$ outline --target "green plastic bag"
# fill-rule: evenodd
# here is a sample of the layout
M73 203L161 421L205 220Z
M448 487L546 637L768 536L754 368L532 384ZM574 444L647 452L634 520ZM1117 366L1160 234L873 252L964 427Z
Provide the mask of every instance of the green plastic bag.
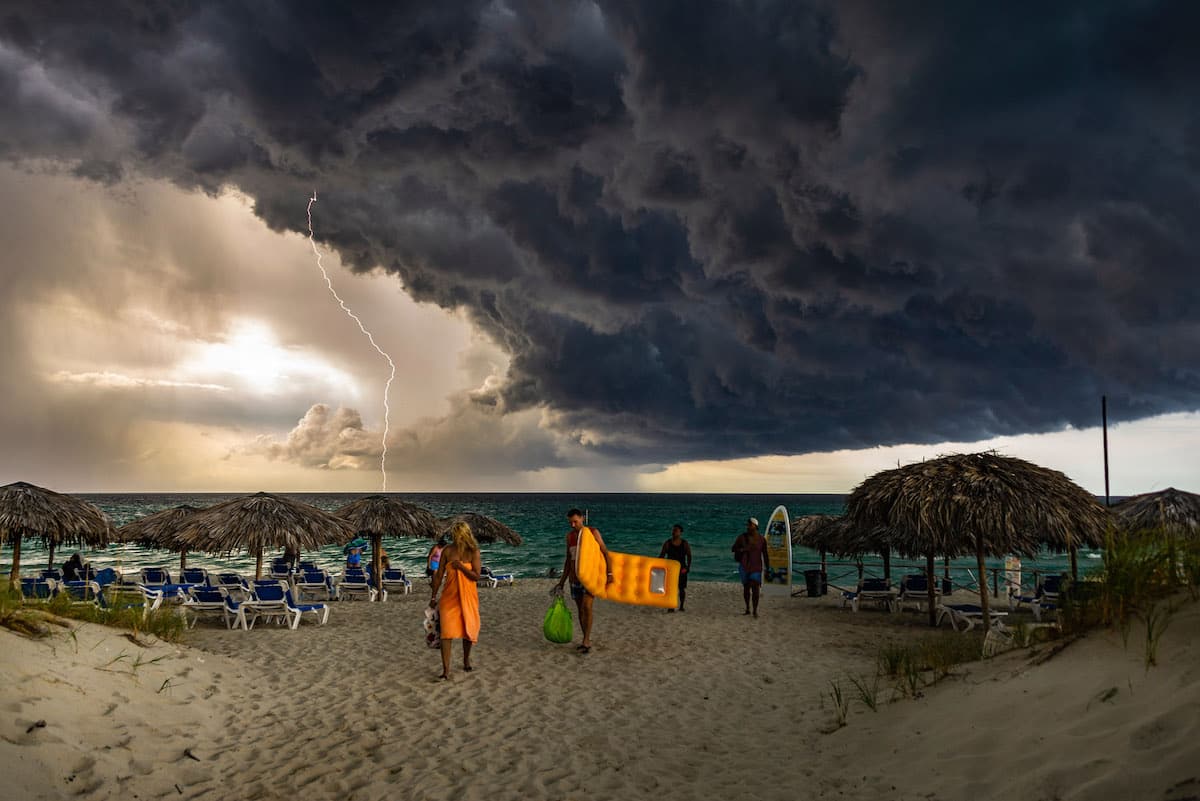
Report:
M570 611L561 595L557 595L545 616L543 626L544 635L548 641L558 643L568 643L572 641L573 635L573 619Z

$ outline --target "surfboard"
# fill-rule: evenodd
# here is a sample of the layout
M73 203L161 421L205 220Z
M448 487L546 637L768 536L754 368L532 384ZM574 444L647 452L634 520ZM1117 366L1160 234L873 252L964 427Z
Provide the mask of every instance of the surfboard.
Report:
M590 527L584 526L581 531L576 558L575 570L580 583L595 597L626 604L673 609L678 606L678 584L681 564L674 560L608 551L610 565L614 575L612 584L607 582L607 571L604 557Z
M767 553L770 566L763 576L763 594L773 595L790 596L792 580L792 554L790 522L786 508L780 504L772 513L763 532L766 542Z

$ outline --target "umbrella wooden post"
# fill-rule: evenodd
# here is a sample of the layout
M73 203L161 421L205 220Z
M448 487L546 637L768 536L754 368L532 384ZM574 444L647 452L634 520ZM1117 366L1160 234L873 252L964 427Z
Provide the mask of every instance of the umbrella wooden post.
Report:
M943 588L944 592L948 590L952 592L953 589L951 580L950 563L949 557L944 557L943 564L943 580L944 586Z
M1073 583L1078 581L1077 549L1075 547L1071 547L1069 551L1071 575Z
M372 559L372 576L376 591L382 594L382 581L381 570L382 564L381 553L382 535L378 533L372 533L371 537Z
M263 552L262 547L261 546L256 549L256 571L255 576L258 581L262 576Z
M976 546L977 566L979 571L980 581L979 587L980 593L980 604L982 612L982 625L985 638L990 630L990 616L989 612L990 596L987 586L984 570L985 561L983 540L981 535L975 534Z
M186 568L187 554L187 550L183 549L180 553L180 570L182 571Z
M890 549L885 549L882 553L882 558L884 575L883 578L890 583L891 566L890 565Z
M20 585L20 577L19 568L20 556L21 536L19 532L13 533L10 532L13 550L13 561L10 576L10 588L15 589L19 589Z
M934 587L935 575L935 558L933 552L927 553L927 588L928 598L929 620L931 627L936 627L935 586Z
M55 544L53 540L49 544L48 569L54 569L54 558Z

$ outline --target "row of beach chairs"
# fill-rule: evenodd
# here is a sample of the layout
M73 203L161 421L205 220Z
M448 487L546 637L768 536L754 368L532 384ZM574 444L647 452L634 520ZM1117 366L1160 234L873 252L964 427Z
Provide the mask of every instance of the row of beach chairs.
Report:
M928 578L921 573L904 577L898 590L886 579L862 578L855 589L843 592L843 606L849 605L856 613L863 604L877 605L895 613L907 605L923 612L929 602ZM1010 587L1008 595L1008 611L989 609L989 616L993 625L1003 626L1003 618L1024 606L1030 609L1036 622L1042 622L1043 615L1057 611L1060 595L1065 587L1066 575L1047 575L1034 589L1032 593L1024 593L1020 587ZM935 582L934 595L937 625L948 619L955 630L966 631L973 629L983 619L983 610L979 605L961 603L955 604L943 603L943 587Z

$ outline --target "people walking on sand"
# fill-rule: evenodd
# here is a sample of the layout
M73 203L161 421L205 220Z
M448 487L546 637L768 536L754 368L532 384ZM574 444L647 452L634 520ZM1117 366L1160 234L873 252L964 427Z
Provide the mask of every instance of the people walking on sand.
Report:
M480 628L480 619L477 583L481 574L481 557L479 547L467 523L459 520L450 531L451 542L441 550L438 568L432 579L430 608L437 607L440 621L442 680L449 680L452 643L454 639L462 639L463 655L463 671L468 672L473 670L470 659L473 644L477 641ZM440 587L442 591L440 600L437 593Z
M441 555L447 543L446 537L443 534L431 548L427 555L426 576L432 578L439 568Z
M685 608L686 589L688 581L688 575L692 561L692 552L688 541L682 538L683 526L676 523L672 528L671 537L664 542L660 551L659 558L666 558L678 561L681 565L678 584L679 598L679 604L678 611L683 612ZM666 610L671 613L676 610Z
M566 556L561 577L555 587L556 591L561 591L565 582L570 581L571 587L571 594L576 604L583 636L581 644L576 648L580 653L585 655L591 652L591 633L594 620L593 613L594 595L588 591L579 580L574 569L580 540L584 526L584 516L582 511L573 507L567 513L569 529L566 535ZM598 545L606 564L606 584L611 584L614 579L608 552L599 531L592 527L590 530Z
M751 517L747 520L746 531L737 537L731 549L735 559L739 564L739 575L742 583L745 606L745 614L757 618L763 572L770 567L765 538L759 533L757 518Z

